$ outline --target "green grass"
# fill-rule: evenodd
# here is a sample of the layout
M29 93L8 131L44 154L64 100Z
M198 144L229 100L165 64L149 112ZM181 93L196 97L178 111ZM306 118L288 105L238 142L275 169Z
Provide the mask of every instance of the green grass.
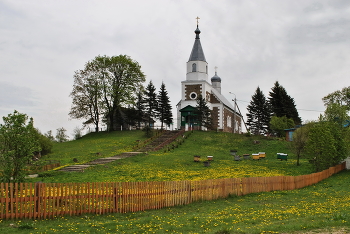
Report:
M200 180L220 178L228 178L266 176L296 175L309 174L313 172L311 166L305 159L301 161L301 166L296 166L296 161L289 147L290 142L262 137L250 137L228 133L202 132L195 131L183 143L173 150L169 151L162 150L115 161L109 164L90 167L83 172L54 172L40 173L41 177L29 180L27 182L87 182L140 181L162 181L185 180ZM101 157L106 157L130 150L136 139L142 139L144 132L119 132L110 134L106 133L92 134L75 141L56 144L53 152L49 157L58 159L62 157L63 165L72 164L72 159L77 158L80 163L96 158L96 152L101 152ZM238 155L266 152L266 159L258 161L249 160L245 161L234 161L230 149L238 149ZM204 167L202 163L193 162L193 155L200 155L203 162L209 154L215 157L210 167ZM279 152L289 153L289 161L278 161L275 154ZM259 140L261 144L254 144L254 140Z
M290 191L279 191L251 194L244 196L233 196L226 199L198 202L189 205L132 213L120 213L101 215L91 214L69 217L58 217L48 220L0 220L0 233L144 233L243 233L304 233L311 230L321 230L325 233L330 233L336 230L350 231L350 171L344 171L315 185L302 189ZM200 180L204 179L255 176L296 175L312 173L311 165L303 158L300 166L296 166L296 162L288 142L261 137L247 137L243 135L234 135L226 133L206 132L193 132L185 142L169 152L163 150L116 161L106 165L96 166L82 173L68 173L51 171L46 173L47 177L41 177L27 181L62 182L127 181L135 181L152 180L156 181L173 180ZM100 152L102 157L106 157L131 150L136 140L144 140L143 131L123 132L90 134L79 140L65 143L55 144L54 151L48 158L61 160L63 165L73 164L72 158L77 158L80 163L92 160L100 156L95 153ZM266 159L258 161L234 161L229 151L237 148L238 154L266 152ZM211 155L215 158L210 167L204 167L202 163L193 162L193 155L201 155L204 162L206 156ZM289 161L280 161L276 159L276 152L289 153ZM253 140L260 140L260 144L254 144Z
M77 140L61 143L54 143L52 153L43 157L44 160L59 160L62 166L76 164L73 160L74 158L78 159L77 164L81 164L86 162L91 161L97 158L114 156L123 152L131 151L137 140L144 140L146 139L142 131L120 131L116 132L108 132L90 133Z
M298 190L266 192L212 201L198 202L188 205L134 213L97 215L90 214L73 217L57 217L52 220L40 220L0 221L0 233L112 233L229 233L233 234L278 233L305 233L311 230L321 230L325 233L331 233L341 228L346 233L350 233L350 171L344 171L329 178L315 185Z

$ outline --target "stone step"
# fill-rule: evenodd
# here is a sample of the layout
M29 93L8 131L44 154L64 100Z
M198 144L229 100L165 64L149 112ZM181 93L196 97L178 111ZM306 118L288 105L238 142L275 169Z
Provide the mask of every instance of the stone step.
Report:
M68 166L59 170L60 171L82 171L87 168L91 166L89 165L84 164L82 165L74 165Z

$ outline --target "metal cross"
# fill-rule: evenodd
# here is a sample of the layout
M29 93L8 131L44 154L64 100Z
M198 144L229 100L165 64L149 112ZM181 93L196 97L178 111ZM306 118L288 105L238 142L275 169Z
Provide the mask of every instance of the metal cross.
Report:
M197 24L198 26L199 22L198 20L201 19L197 16L196 20L197 18Z
M215 66L214 68L215 70L215 74L217 72L217 68L219 67Z

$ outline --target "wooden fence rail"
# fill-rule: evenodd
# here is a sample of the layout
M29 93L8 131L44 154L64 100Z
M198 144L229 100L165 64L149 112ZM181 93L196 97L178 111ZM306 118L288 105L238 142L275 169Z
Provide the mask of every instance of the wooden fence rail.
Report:
M78 215L86 213L96 213L100 214L116 212L124 213L182 205L201 200L211 200L220 198L224 198L230 195L235 195L239 196L253 193L278 190L290 190L302 188L317 183L346 168L344 163L320 172L308 175L294 176L259 177L218 179L199 181L176 181L154 182L121 182L87 183L0 183L0 219L21 219L25 218L34 219L38 219L51 218L56 216L71 215Z

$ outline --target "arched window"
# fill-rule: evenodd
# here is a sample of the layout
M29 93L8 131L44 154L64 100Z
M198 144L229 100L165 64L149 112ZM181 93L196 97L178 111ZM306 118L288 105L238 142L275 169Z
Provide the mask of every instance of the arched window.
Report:
M206 74L208 74L208 67L206 65Z
M192 72L196 72L197 71L196 68L196 63L193 63L192 66Z

